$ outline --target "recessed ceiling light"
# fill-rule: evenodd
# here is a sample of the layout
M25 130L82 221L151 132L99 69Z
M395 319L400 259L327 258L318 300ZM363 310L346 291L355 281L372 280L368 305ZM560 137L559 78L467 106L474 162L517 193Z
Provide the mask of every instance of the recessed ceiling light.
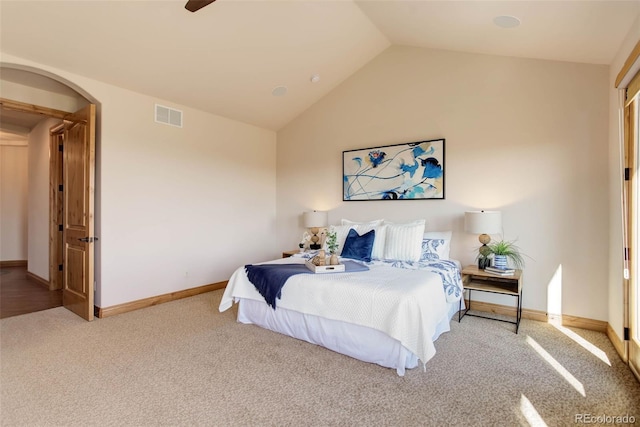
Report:
M287 88L283 86L278 86L272 90L272 95L275 96L280 97L286 95L287 91Z
M520 21L517 17L504 15L502 16L498 16L493 19L494 24L502 28L514 28L519 26L520 25Z
M320 77L319 74L313 74L310 79L310 80L312 83L316 83L320 81Z

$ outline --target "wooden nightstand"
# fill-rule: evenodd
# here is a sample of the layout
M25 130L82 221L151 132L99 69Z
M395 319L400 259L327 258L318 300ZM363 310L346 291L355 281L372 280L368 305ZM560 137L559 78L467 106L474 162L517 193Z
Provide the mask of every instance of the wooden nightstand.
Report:
M517 301L516 306L516 317L515 321L501 319L474 314L467 314L470 316L502 321L516 325L515 333L518 333L519 326L522 315L522 270L516 270L515 274L511 276L501 276L488 273L475 266L467 266L462 271L462 279L465 291L468 291L469 299L468 297L469 305L464 311L459 310L459 323L471 308L472 298L471 297L472 291L477 291L507 295L515 297ZM460 300L459 307L461 308L462 302Z
M295 254L300 253L300 250L298 249L296 250L291 250L282 252L282 258L286 258L290 257Z

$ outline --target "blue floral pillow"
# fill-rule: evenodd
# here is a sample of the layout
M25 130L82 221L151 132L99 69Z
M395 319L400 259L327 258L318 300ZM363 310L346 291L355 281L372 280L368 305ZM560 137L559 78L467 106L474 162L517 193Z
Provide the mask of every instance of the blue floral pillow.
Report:
M446 249L445 243L445 239L438 239L424 238L422 241L422 251L420 261L430 261L442 259L446 259L444 252Z
M354 229L350 229L344 244L344 246L340 256L344 257L367 262L371 262L371 255L375 238L375 230L371 230L361 236Z

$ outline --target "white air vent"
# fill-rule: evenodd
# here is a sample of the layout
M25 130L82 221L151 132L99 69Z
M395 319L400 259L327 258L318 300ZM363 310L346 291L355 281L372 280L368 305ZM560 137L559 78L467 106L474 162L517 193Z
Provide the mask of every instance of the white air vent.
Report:
M183 112L179 110L157 104L155 104L155 120L157 123L161 123L177 127L183 127L182 116Z

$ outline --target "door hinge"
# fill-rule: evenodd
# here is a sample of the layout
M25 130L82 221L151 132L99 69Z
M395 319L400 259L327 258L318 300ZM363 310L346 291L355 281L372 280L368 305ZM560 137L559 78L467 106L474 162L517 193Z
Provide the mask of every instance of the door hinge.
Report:
M63 186L61 183L58 187L58 189L61 193L63 190Z
M627 261L629 260L629 249L630 248L626 247L624 249L624 260Z
M58 231L63 231L63 226L61 223L58 227Z
M624 179L625 181L629 181L630 179L630 167L629 169L628 167L624 169Z
M624 341L629 341L630 339L630 329L627 327L625 327L624 330Z
M58 267L58 271L63 271L63 264L59 264Z
M59 151L62 152L63 152L63 145L59 145L58 148Z

